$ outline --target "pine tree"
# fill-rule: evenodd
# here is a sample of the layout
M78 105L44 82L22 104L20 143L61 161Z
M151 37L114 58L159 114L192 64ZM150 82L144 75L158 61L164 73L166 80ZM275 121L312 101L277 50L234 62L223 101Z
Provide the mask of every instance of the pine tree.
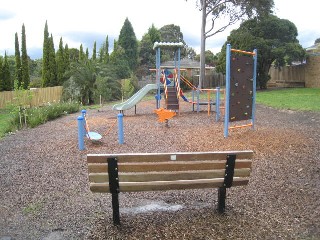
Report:
M15 33L15 76L17 83L17 87L20 88L22 84L22 79L21 62L20 48L19 44L18 35L19 34Z
M23 23L22 30L22 41L21 54L22 52L21 59L21 71L23 86L24 89L28 89L30 82L29 65L29 61L27 53L26 42L26 40L25 27Z
M94 41L93 51L92 56L92 60L95 61L96 59L96 41Z
M105 55L104 53L104 63L108 63L109 61L109 45L108 34L105 41L104 51Z
M108 37L107 35L105 42L104 42L99 50L99 62L108 63L109 61L109 42Z
M68 44L66 44L64 49L64 53L65 67L65 71L69 71L70 69L70 54L68 46Z
M132 26L127 17L122 28L119 35L118 44L125 50L125 54L127 57L128 62L131 70L135 70L138 64L138 43Z
M83 61L84 59L83 45L81 43L80 47L79 56L79 61Z
M89 51L87 47L86 49L86 55L85 53L86 59L89 59Z
M42 67L42 87L44 87L48 86L50 77L49 70L49 35L47 21L45 23L44 35L43 48Z
M6 52L5 51L4 63L3 61L2 67L2 71L3 91L12 91L14 89L13 82L11 78L10 69Z
M55 51L53 39L52 33L49 39L48 38L49 46L49 62L48 64L49 82L48 86L52 87L58 85L57 80L57 68L55 55Z
M56 54L57 73L57 85L62 85L64 81L63 82L63 78L65 71L65 57L63 43L62 38L61 36L59 44L59 48Z
M3 78L2 70L3 62L2 56L0 56L0 91L5 91L3 90L4 86L2 85L4 85Z

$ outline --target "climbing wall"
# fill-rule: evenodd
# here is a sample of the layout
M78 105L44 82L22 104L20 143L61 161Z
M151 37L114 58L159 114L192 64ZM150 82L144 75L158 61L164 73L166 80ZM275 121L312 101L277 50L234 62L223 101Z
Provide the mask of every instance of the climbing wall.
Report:
M230 79L230 101L229 120L230 122L235 121L247 120L252 119L252 114L253 92L253 66L254 62L252 56L239 56L233 55L235 56L231 56L230 67L231 78Z

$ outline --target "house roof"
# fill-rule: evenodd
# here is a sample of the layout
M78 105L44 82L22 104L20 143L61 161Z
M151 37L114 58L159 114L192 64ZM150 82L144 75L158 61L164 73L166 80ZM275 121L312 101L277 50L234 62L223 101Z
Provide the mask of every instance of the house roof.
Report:
M317 43L311 46L306 48L307 53L309 51L320 50L320 43Z

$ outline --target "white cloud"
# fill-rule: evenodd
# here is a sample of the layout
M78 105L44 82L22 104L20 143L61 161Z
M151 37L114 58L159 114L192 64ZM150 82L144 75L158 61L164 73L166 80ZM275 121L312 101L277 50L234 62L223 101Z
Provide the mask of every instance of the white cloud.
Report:
M180 26L188 45L192 47L199 53L200 47L201 13L196 7L196 0L138 0L134 1L130 0L115 1L95 0L90 1L78 0L50 0L46 1L30 0L26 1L16 0L2 1L0 8L0 27L1 31L0 44L0 54L4 54L4 50L9 54L14 54L14 36L17 31L20 41L22 24L24 23L26 28L27 48L29 49L33 48L37 49L42 48L43 40L43 33L46 19L48 23L49 31L53 36L57 48L61 36L68 46L79 48L80 44L87 44L88 49L92 49L93 41L103 41L107 35L112 39L118 36L127 16L134 29L137 38L140 39L147 32L149 27L153 24L158 28L168 24L174 24ZM320 36L320 31L317 25L318 21L313 20L317 16L316 0L305 0L303 3L286 0L275 0L276 12L279 17L288 19L297 25L299 33L298 37L303 47L307 47L313 44L314 40ZM207 48L215 53L220 51L221 47L231 30L239 25L236 25L228 28L225 32L215 35L207 40Z

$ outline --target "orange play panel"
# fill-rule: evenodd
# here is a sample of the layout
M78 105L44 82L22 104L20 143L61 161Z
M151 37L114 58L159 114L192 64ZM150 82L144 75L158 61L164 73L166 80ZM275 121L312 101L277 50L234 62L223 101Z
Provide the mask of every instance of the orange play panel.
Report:
M161 122L165 122L165 121L170 119L177 114L176 113L176 112L162 108L158 108L160 109L155 109L154 111L158 116L159 117L158 121Z

